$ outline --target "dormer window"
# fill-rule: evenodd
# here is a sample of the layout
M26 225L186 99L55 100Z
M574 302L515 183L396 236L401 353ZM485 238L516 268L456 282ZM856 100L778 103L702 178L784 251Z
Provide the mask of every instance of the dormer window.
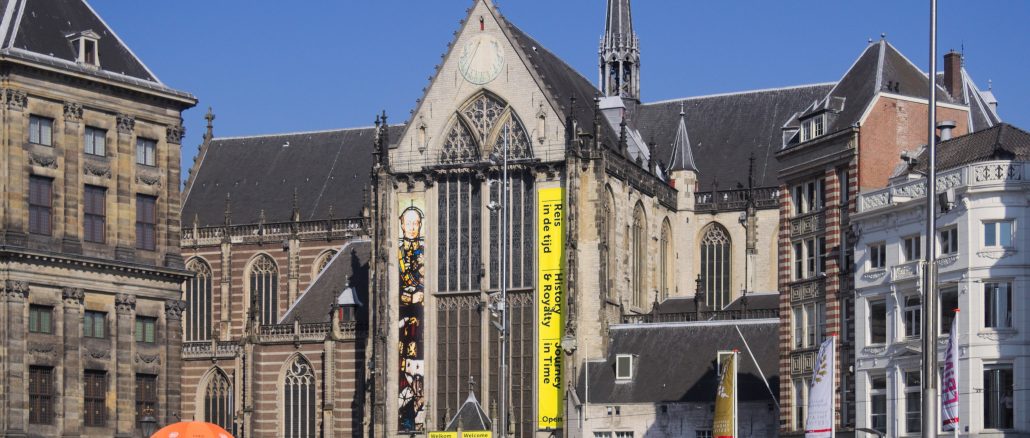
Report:
M100 36L91 30L87 30L82 32L70 35L72 47L76 55L76 62L83 65L99 67L98 41Z
M823 135L825 130L825 118L824 114L819 114L801 122L802 127L801 131L802 135L801 141L804 142Z
M633 355L629 354L618 354L616 357L616 380L631 380L633 375Z

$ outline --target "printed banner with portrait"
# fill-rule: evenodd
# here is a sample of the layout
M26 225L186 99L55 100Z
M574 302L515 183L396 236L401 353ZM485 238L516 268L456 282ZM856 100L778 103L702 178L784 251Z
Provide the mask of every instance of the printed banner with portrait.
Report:
M400 201L398 258L399 274L398 338L399 368L400 372L398 380L398 430L408 432L420 432L425 430L425 355L423 341L425 292L424 288L425 266L425 213L423 200L408 200Z

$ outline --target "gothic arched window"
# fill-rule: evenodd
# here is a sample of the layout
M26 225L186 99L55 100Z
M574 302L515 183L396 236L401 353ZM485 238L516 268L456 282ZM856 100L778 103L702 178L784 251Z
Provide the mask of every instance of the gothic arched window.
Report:
M337 254L337 250L327 250L317 257L312 274L312 280L318 276L328 265L332 261L333 257Z
M639 203L635 209L632 227L632 267L633 265L632 278L633 304L639 308L644 308L647 298L647 294L645 281L646 263L647 254L646 233L647 226L646 219L642 206Z
M269 256L262 254L251 264L249 275L249 283L252 303L256 303L260 324L275 324L278 320L278 272L276 263Z
M670 296L670 291L674 286L674 270L672 264L673 255L672 244L672 233L671 226L667 218L663 223L661 232L660 249L660 286L659 291L663 300Z
M455 119L445 135L440 159L441 163L460 163L477 161L482 158L481 152L493 150L500 151L507 141L510 159L532 158L532 151L530 138L522 122L507 102L487 92L481 92L465 104L455 115Z
M193 258L186 265L187 269L194 273L194 277L185 283L184 298L188 305L186 318L185 341L201 341L210 339L211 329L212 274L210 266L201 258Z
M204 390L204 421L218 425L227 431L235 434L233 388L233 384L229 379L221 370L215 369L212 373Z
M703 233L700 245L701 273L702 286L706 299L706 304L713 309L721 309L730 303L730 240L729 235L725 228L718 224L713 223L707 227Z
M299 354L292 362L288 364L283 379L282 396L283 403L281 411L283 418L283 436L287 438L313 438L317 436L315 411L316 405L316 383L312 365Z

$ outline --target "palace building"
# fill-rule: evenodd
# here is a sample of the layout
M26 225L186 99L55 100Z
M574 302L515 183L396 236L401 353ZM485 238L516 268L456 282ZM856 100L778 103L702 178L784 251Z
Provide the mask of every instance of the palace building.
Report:
M180 419L180 386L181 317L187 303L181 300L180 286L189 276L180 253L180 145L184 131L180 113L196 104L195 98L160 81L84 0L12 1L0 1L0 139L0 277L0 436L138 436L142 420L165 424Z

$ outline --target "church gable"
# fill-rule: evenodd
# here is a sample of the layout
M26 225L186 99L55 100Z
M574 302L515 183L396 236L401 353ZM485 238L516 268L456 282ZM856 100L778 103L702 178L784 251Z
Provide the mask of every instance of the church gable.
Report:
M420 170L423 166L448 165L484 161L494 150L500 150L507 140L510 159L538 158L544 160L562 159L564 155L565 131L564 118L541 83L539 75L512 34L510 25L496 11L488 0L480 0L473 6L415 111L408 126L391 151L391 164L400 172ZM593 102L583 102L588 108Z

